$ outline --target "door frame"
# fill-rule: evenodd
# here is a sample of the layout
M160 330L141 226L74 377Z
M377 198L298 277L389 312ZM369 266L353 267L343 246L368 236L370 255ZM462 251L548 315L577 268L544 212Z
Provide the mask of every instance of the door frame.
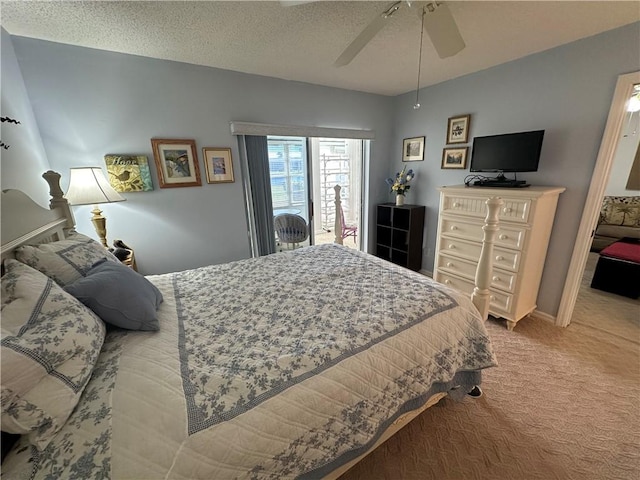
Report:
M557 326L567 327L570 323L578 295L592 240L601 208L605 190L609 180L612 167L623 126L626 112L626 104L632 93L634 84L640 83L640 71L619 75L610 108L598 155L592 176L591 181L574 247L564 288L555 322Z

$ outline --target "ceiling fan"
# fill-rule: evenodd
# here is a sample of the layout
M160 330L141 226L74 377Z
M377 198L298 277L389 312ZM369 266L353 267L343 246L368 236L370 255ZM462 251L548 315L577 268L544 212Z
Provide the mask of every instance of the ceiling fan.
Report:
M416 6L422 6L419 10L423 18L424 28L431 40L440 58L446 58L454 55L466 47L455 21L447 5L442 2L430 1L428 2L416 2ZM411 1L402 0L394 3L374 19L347 47L334 63L338 67L348 65L357 55L389 21L397 11L404 7L412 8Z

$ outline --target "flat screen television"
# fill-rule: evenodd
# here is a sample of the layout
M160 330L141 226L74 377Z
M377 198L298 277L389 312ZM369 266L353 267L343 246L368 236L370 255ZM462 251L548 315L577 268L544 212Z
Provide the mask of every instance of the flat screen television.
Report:
M503 182L515 182L522 185L525 181L510 180L503 176L503 172L537 172L544 134L543 130L478 137L474 137L470 165L470 172L499 172L498 176L493 179L484 180L484 183ZM474 181L475 186L481 184Z

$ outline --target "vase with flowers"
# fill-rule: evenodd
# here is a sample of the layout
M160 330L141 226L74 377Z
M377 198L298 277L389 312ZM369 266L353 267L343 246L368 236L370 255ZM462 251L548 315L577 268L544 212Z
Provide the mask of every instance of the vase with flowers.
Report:
M404 205L404 200L406 192L410 189L409 182L415 177L415 173L412 169L406 170L406 165L401 172L395 174L395 178L387 178L386 182L391 188L391 193L396 193L396 205L400 206Z

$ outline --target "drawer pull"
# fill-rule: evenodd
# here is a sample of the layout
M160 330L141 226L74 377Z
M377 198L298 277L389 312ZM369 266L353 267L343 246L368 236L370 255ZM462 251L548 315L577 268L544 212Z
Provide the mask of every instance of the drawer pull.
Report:
M460 207L460 204L458 202L454 202L452 206L455 208Z
M450 285L452 283L451 280L447 279L446 281L445 279L445 284L448 285Z
M495 259L496 261L500 261L504 260L504 257L500 255L496 256Z
M454 231L458 230L458 227L454 225L450 227L451 232L452 231Z
M508 239L509 238L508 235L504 234L500 234L502 235L499 235L499 239L504 240Z
M451 262L447 262L446 266L448 267L452 267L455 265Z
M492 279L494 281L500 281L500 277L498 276L493 276Z
M491 295L490 298L490 300L495 300L495 296L493 295Z
M453 249L455 249L455 245L453 244L449 244L448 248L452 250Z
M512 211L513 210L509 207L505 207L503 210L504 213L511 213Z

